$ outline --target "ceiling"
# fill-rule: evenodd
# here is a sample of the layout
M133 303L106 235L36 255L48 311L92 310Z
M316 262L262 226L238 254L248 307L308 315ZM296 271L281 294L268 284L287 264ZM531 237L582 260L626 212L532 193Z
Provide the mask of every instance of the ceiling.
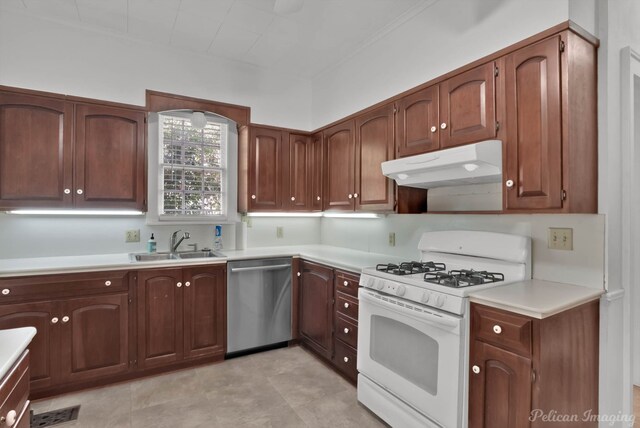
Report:
M126 37L207 55L224 57L271 69L284 70L303 77L314 77L344 60L372 41L390 31L437 0L305 0L301 11L286 15L278 15L273 9L275 0L0 0L0 9L19 10L28 14L92 30L114 33Z

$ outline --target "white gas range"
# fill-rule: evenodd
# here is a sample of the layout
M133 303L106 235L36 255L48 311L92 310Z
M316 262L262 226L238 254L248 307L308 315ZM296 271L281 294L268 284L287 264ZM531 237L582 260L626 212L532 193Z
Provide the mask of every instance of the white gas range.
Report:
M358 370L358 400L391 425L401 427L464 427L467 422L467 374L469 339L468 295L472 292L515 282L531 277L531 246L529 237L486 232L466 231L441 231L424 233L419 243L420 261L378 266L363 269L360 281L359 299Z

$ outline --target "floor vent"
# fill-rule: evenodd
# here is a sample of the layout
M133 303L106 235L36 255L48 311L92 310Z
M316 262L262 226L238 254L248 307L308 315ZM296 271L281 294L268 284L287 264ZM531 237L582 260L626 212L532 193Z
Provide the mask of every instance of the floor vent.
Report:
M76 406L60 409L43 413L32 415L30 427L33 428L39 428L48 427L70 421L77 420L80 408L80 405Z

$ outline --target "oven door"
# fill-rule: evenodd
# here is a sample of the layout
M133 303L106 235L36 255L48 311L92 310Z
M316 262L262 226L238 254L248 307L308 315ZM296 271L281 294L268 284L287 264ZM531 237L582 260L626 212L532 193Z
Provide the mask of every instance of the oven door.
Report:
M360 287L359 294L359 325L357 367L359 372L437 424L447 427L461 427L462 405L462 377L464 325L461 317L369 290Z

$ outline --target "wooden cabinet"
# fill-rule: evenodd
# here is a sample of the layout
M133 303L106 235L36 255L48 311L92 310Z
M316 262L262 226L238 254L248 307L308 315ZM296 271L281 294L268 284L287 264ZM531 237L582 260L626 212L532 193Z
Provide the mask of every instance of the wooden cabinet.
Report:
M355 191L355 124L352 119L324 130L325 152L326 167L323 210L340 210L353 211L355 207L354 195Z
M311 166L313 146L311 138L305 135L293 134L289 134L289 158L287 186L288 191L284 196L289 210L296 211L309 211L311 204L311 191L312 171Z
M355 120L355 183L354 190L355 210L360 211L393 211L395 202L394 181L388 178L382 174L381 163L394 159L394 104L389 104L380 108L359 116Z
M299 325L300 335L303 343L328 360L332 359L333 345L332 335L333 331L332 319L333 307L333 269L306 261L301 261L301 276L299 284L300 303L299 308Z
M537 319L473 303L471 307L471 343L469 367L469 428L514 427L543 427L546 423L540 418L529 421L532 409L540 409L544 414L577 415L582 416L588 411L597 415L598 401L598 339L599 301L594 301L546 318ZM580 420L565 426L586 427L597 427L597 421Z
M358 310L358 290L359 276L348 272L336 270L335 275L334 300L335 298L334 315L334 347L335 351L333 355L332 361L335 367L346 377L355 383L357 378Z
M495 138L497 130L496 121L496 101L495 86L496 64L492 61L450 78L440 83L440 95L439 99L440 121L439 132L441 149L480 141Z
M163 269L143 270L138 273L138 366L144 369L168 365L186 359L206 356L223 355L225 351L226 317L226 266L211 266L188 269Z
M396 151L397 157L403 157L438 150L440 146L438 130L439 126L439 85L434 85L403 97L396 102L396 118L395 129Z
M324 142L322 132L312 135L310 143L311 144L310 157L308 167L311 173L311 188L310 192L311 200L311 211L322 211L323 207L323 196L324 174L325 163L324 160Z
M285 152L282 131L268 128L251 127L248 154L249 158L248 177L248 203L249 211L283 211L283 196L286 159L284 156Z
M507 118L504 183L505 205L506 210L525 210L565 212L596 212L597 206L596 47L570 32L565 32L516 51L506 57L506 80L505 101Z
M10 367L8 373L2 378L0 378L0 424L9 428L30 428L30 402L29 397L30 393L29 382L29 352L25 352L12 367Z
M28 208L105 208L146 210L145 164L145 112L141 109L101 105L97 103L77 103L62 95L37 93L9 88L0 90L0 209Z

